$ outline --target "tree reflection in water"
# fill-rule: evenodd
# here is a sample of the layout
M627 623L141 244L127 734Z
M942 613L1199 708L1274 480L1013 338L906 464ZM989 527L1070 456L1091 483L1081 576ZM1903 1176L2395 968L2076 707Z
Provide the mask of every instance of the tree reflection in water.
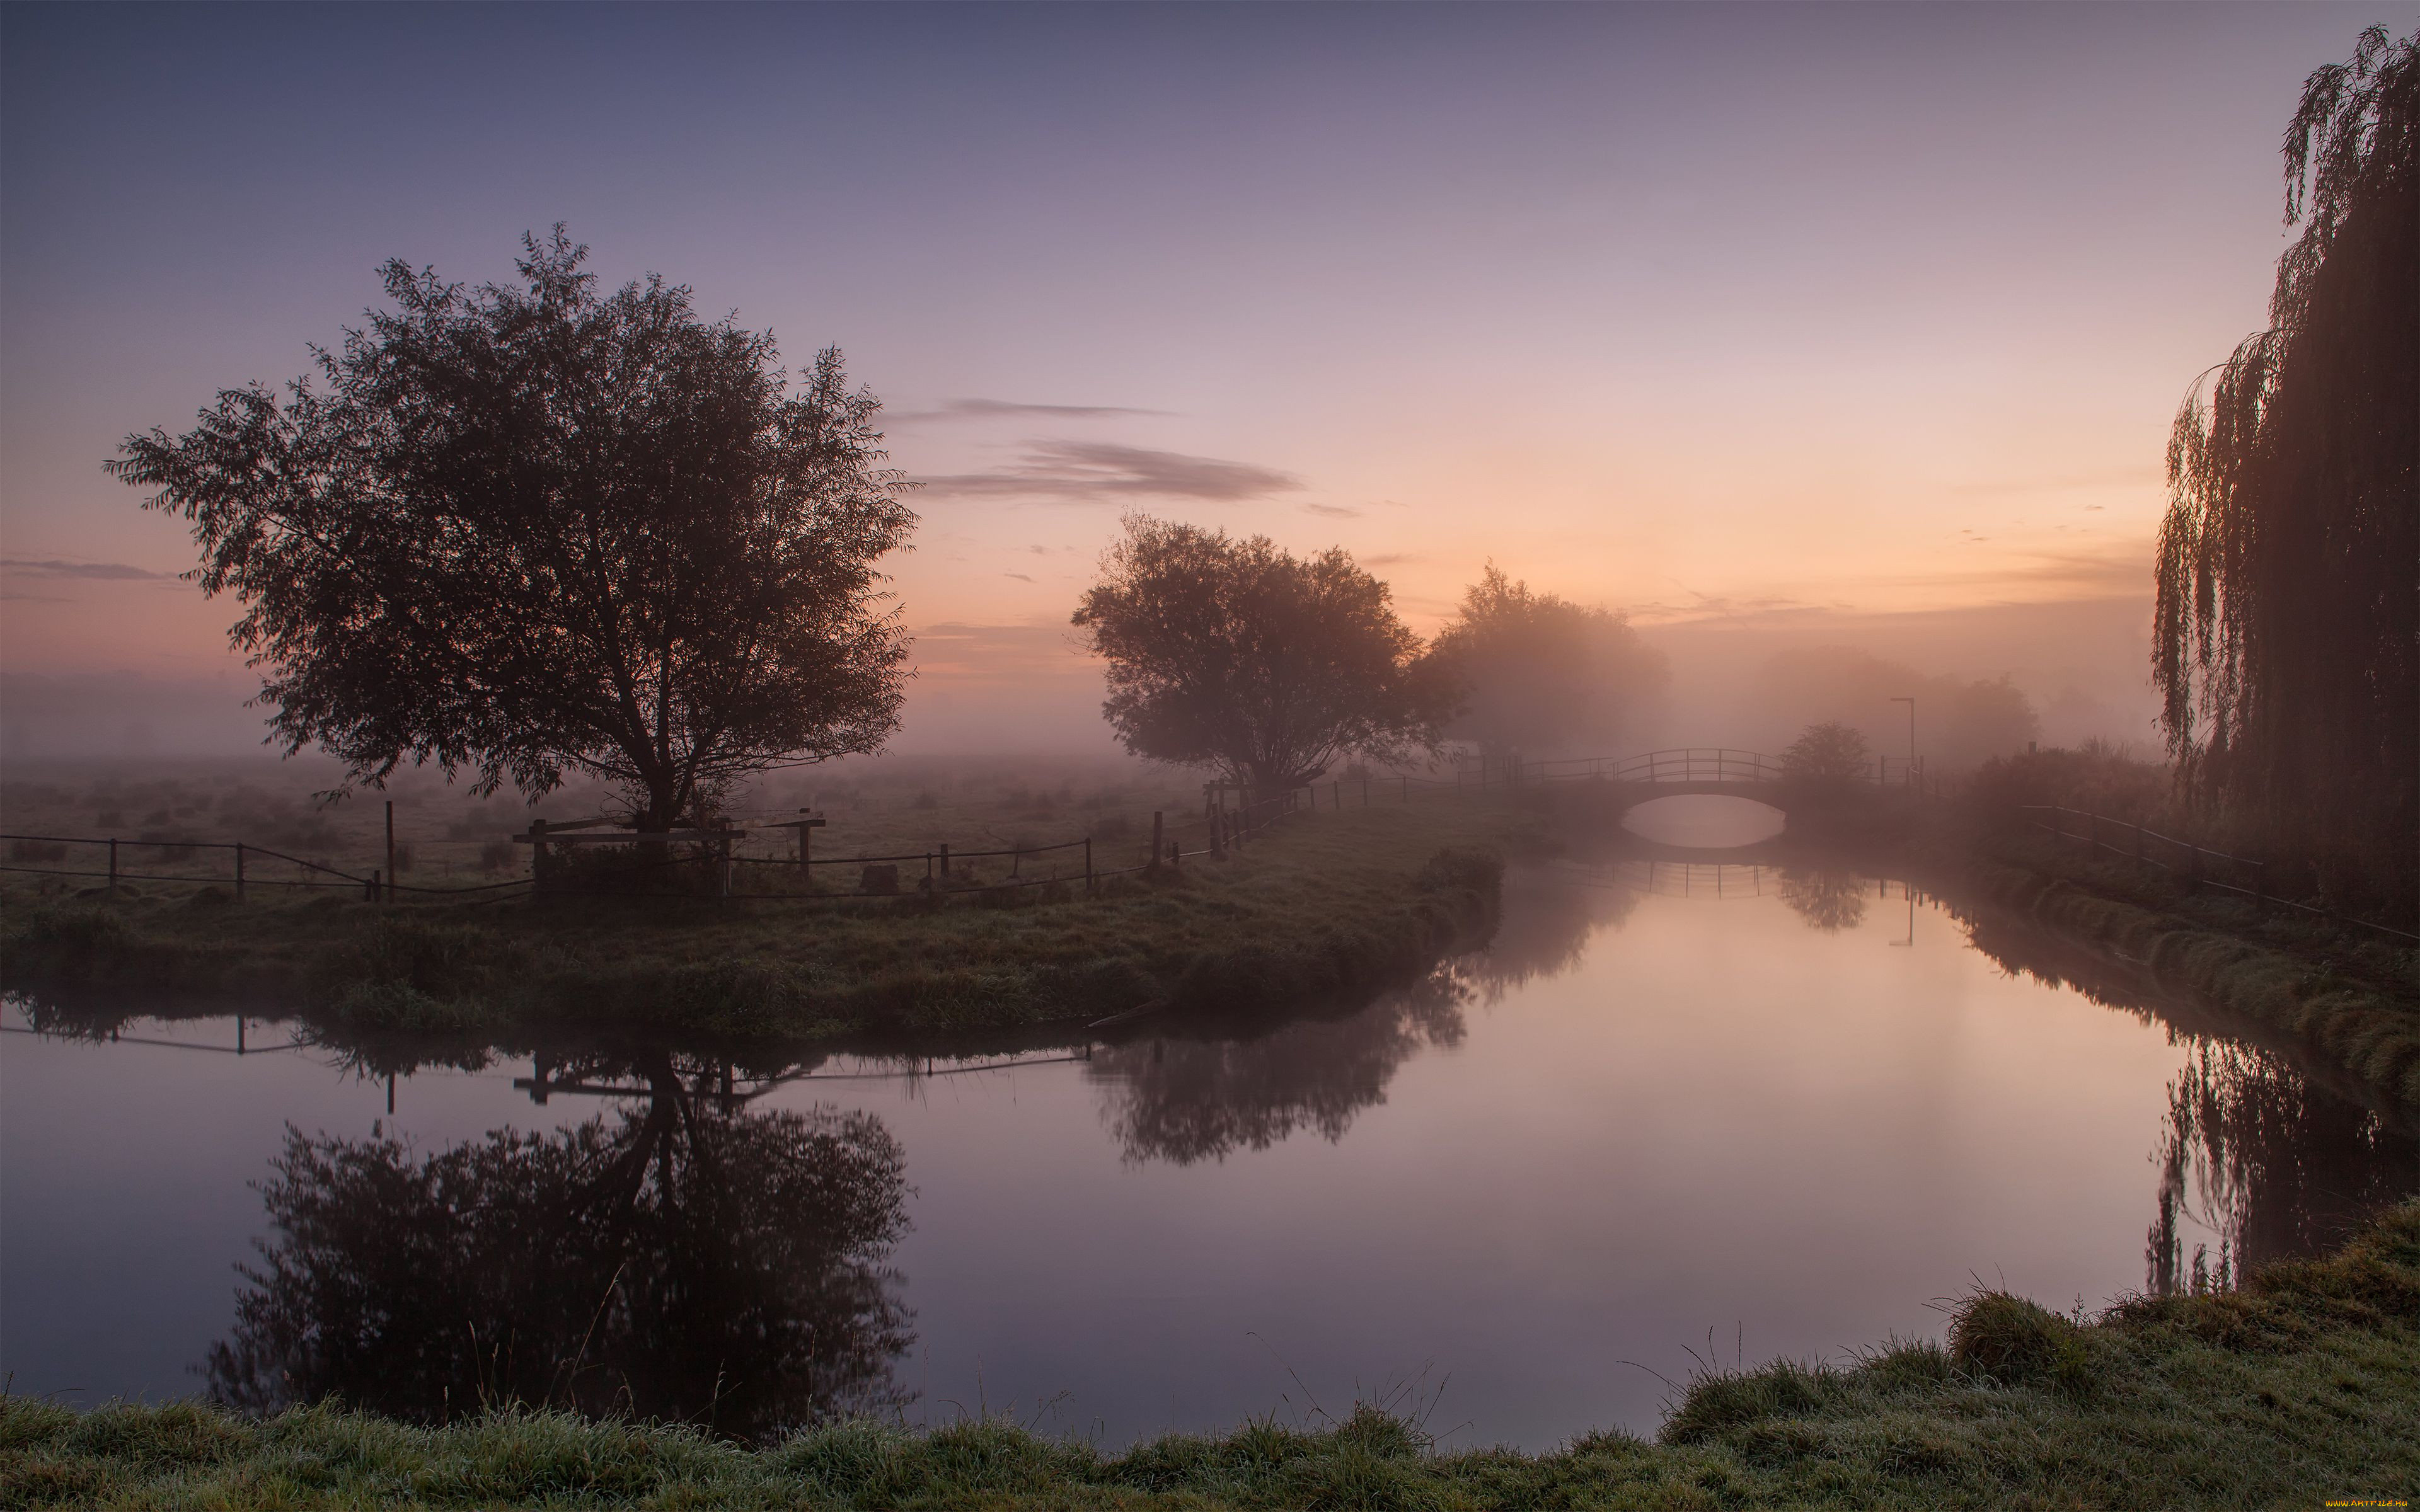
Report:
M1810 927L1825 933L1837 933L1855 926L1863 920L1867 909L1866 876L1854 871L1819 871L1787 868L1783 871L1778 890L1782 901Z
M1451 968L1439 968L1413 988L1388 995L1362 1011L1342 1018L1295 1020L1256 1034L1218 1040L1158 1039L1096 1049L1086 1073L1105 1088L1104 1116L1130 1163L1162 1159L1181 1165L1219 1159L1239 1149L1264 1149L1308 1127L1334 1143L1362 1110L1384 1101L1388 1082L1404 1062L1424 1046L1456 1046L1464 1038L1467 986Z
M2169 1088L2168 1119L2158 1159L2161 1171L2157 1214L2147 1242L2147 1288L2155 1293L2228 1286L2247 1270L2272 1260L2323 1253L2344 1242L2368 1213L2420 1190L2420 1145L2385 1128L2374 1113L2313 1087L2266 1050L2205 1040ZM2218 1254L2198 1243L2188 1257L2180 1224L2188 1217L2218 1235Z
M1491 1005L1530 981L1560 976L1577 966L1593 936L1602 930L1620 927L1636 908L1642 892L1605 873L1601 875L1518 867L1505 873L1499 926L1484 949L1452 963L1453 969Z
M787 1425L904 1403L890 1368L913 1338L885 1258L906 1229L904 1157L884 1124L866 1113L764 1111L686 1086L669 1057L640 1066L645 1103L548 1134L503 1130L422 1158L402 1140L313 1137L292 1129L262 1193L274 1233L240 1297L232 1336L211 1348L203 1371L216 1397L256 1411L332 1395L378 1412L426 1422L494 1403L549 1404L586 1412L692 1422L736 1437L758 1438Z

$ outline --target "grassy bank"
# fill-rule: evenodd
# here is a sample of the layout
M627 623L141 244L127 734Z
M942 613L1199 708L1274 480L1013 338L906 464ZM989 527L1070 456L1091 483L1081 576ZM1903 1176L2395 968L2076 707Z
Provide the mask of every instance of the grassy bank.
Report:
M1935 838L1920 849L1927 863L1992 900L2068 934L2084 937L2144 969L2164 985L2191 992L2281 1034L2292 1036L2408 1117L2420 1117L2420 953L2287 917L2260 914L2246 901L2187 897L2162 878L2126 864L2085 860L2053 841L1959 834Z
M594 1507L1076 1508L1506 1508L2319 1506L2328 1498L2409 1496L2420 1483L2420 1203L2396 1211L2332 1257L2270 1267L2237 1292L2133 1301L2082 1323L2000 1292L1968 1297L1952 1316L1947 1344L1887 1344L1842 1365L1779 1363L1698 1379L1680 1397L1654 1443L1611 1431L1545 1453L1438 1448L1414 1425L1367 1409L1320 1429L1255 1423L1221 1438L1170 1436L1112 1453L984 1421L924 1431L864 1422L823 1427L760 1450L716 1443L690 1430L512 1412L421 1428L320 1407L252 1422L197 1405L78 1412L19 1398L0 1398L0 1504L15 1508Z
M951 899L936 909L914 897L871 903L720 902L690 898L520 900L486 906L419 904L391 908L324 895L303 903L236 903L216 889L121 887L119 898L40 896L20 888L0 899L0 947L11 988L113 989L240 996L256 1011L284 1008L359 1029L497 1030L530 1025L644 1026L738 1034L822 1035L999 1027L1103 1016L1156 1003L1247 1008L1273 1002L1313 1003L1404 980L1493 925L1501 854L1537 841L1536 819L1486 808L1438 804L1305 814L1225 862L1199 860L1162 875L1110 878L1089 899L1080 884Z

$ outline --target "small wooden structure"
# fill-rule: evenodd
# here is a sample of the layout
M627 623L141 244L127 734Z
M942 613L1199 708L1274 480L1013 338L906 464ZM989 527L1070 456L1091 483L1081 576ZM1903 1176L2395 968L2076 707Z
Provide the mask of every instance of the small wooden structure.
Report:
M556 889L551 863L554 847L583 844L697 844L707 848L717 896L727 895L731 891L733 844L745 832L736 826L696 826L660 831L639 831L620 818L603 817L551 824L541 819L533 819L529 832L512 837L514 842L533 845L533 892L544 893Z
M800 808L796 820L773 823L760 827L770 829L794 829L797 833L797 859L802 883L809 879L811 861L811 832L814 827L827 827L828 821L822 811Z

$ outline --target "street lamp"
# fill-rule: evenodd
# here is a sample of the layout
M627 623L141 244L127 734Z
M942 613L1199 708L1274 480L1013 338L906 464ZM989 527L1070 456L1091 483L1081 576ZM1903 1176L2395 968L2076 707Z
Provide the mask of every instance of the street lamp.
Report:
M1916 751L1916 700L1915 696L1898 697L1894 696L1887 701L1905 702L1909 707L1909 748L1907 776L1907 783L1913 792Z

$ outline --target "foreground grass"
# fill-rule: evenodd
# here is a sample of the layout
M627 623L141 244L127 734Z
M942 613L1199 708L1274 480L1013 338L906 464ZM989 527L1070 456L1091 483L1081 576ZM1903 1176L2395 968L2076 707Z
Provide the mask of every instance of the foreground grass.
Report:
M2263 916L2247 901L2186 897L2164 879L2129 864L2082 860L2069 848L2046 841L1965 837L1932 853L1978 893L2064 933L2088 939L2173 987L2181 988L2298 1041L2408 1117L2420 1119L2420 952L2274 913Z
M1222 1438L1170 1436L1112 1454L986 1420L925 1431L865 1422L822 1427L759 1450L715 1442L689 1429L515 1412L421 1428L320 1406L249 1421L197 1404L77 1411L0 1397L0 1505L15 1508L599 1507L1570 1509L1760 1507L2313 1506L2330 1498L2410 1496L2420 1487L2420 1202L2392 1212L2334 1257L2268 1268L2238 1292L2136 1300L2082 1324L2001 1292L1970 1296L1954 1314L1947 1345L1891 1344L1841 1366L1783 1363L1697 1380L1652 1443L1619 1432L1591 1434L1551 1453L1436 1449L1415 1426L1367 1408L1324 1430L1254 1422Z
M10 986L235 993L365 1030L491 1031L547 1023L643 1026L732 1033L805 1035L1001 1027L1097 1017L1156 1003L1233 1007L1311 1003L1406 980L1493 925L1501 853L1537 841L1537 819L1484 806L1443 803L1304 814L1223 863L1199 859L1156 879L1112 877L1090 899L1080 885L953 898L935 909L914 897L876 903L718 902L690 898L543 900L388 908L327 895L305 903L237 904L216 890L121 888L120 899L0 894L0 945Z

